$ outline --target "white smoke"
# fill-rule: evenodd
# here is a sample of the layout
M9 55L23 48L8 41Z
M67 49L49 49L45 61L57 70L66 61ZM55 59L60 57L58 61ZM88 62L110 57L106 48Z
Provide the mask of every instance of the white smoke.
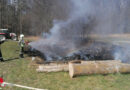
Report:
M71 12L69 13L68 14L69 17L65 20L54 20L54 22L53 26L50 30L50 36L46 39L42 39L38 41L34 42L31 43L31 46L36 49L40 51L45 54L46 58L48 58L48 60L52 60L54 58L60 58L67 55L71 53L75 50L77 50L81 49L86 46L87 42L85 38L87 35L92 34L106 34L106 35L114 33L123 33L127 30L130 29L130 1L128 0L70 0L71 6ZM115 53L115 57L119 57L119 54Z

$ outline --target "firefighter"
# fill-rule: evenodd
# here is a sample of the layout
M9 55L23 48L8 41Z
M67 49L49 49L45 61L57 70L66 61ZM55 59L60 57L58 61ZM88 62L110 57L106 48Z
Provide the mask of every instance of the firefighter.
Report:
M3 62L4 62L4 60L2 56L1 48L1 44L4 43L5 40L0 40L0 61Z
M24 58L24 48L25 44L24 39L24 35L22 34L21 33L19 41L20 49L20 55L19 53L20 58Z

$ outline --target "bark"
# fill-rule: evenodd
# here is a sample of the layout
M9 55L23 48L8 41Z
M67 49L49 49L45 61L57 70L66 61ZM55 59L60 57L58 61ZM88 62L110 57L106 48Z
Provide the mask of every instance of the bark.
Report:
M53 65L49 64L51 65L40 65L38 69L37 68L37 72L54 72L65 71L69 71L68 64L51 64Z
M118 61L109 60L111 61L82 61L78 63L72 62L69 63L69 73L70 77L74 78L72 77L76 76L83 75L100 74L104 74L117 73L129 73L130 71L130 64L124 64L117 60Z

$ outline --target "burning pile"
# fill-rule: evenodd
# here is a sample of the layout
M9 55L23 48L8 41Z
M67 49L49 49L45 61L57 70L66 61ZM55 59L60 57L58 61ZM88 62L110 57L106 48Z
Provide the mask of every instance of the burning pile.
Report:
M45 54L37 50L33 49L32 52L33 52L32 55L34 56L38 56L45 60L46 61L51 61L49 60L53 61L51 60L56 61L63 61L78 60L113 60L115 59L115 55L114 50L115 52L117 48L121 51L123 52L124 50L122 49L124 48L116 45L113 45L108 43L100 42L94 42L90 44L85 47L81 48L82 49L74 50L72 51L67 53L67 56L66 54L62 56L57 56L56 54L53 56L49 56L49 58L45 56ZM121 55L121 52L120 53Z
M124 60L129 57L127 57L127 53L129 53L130 52L130 48L126 45L125 49L123 49L119 46L114 45L106 43L96 41L90 37L88 37L95 34L102 35L106 35L118 33L118 34L122 34L127 30L130 28L130 18L129 20L130 13L129 15L130 9L130 0L99 0L67 0L72 4L70 5L71 11L68 15L68 18L65 20L54 20L54 25L48 34L47 38L46 39L42 39L38 41L30 43L31 47L41 52L44 59L48 61L55 60L72 60L76 59L89 60L93 60L93 59L97 60L118 59ZM120 55L124 56L126 57L120 57L122 56Z

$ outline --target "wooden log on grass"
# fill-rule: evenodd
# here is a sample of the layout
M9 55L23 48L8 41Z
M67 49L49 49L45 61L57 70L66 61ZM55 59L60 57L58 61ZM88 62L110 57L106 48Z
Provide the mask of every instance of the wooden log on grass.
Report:
M35 71L40 72L56 72L65 71L69 71L68 64L50 64L48 65L39 65L38 69Z
M38 72L54 72L65 71L69 71L69 65L67 64L60 63L52 62L48 64L42 64L37 67L39 68L35 70ZM86 61L77 60L75 61L71 61L72 64L72 62L77 63L84 63L85 65ZM91 61L87 61L87 63L93 63ZM119 59L118 61L112 61L115 62L119 62L120 63ZM98 62L100 62L99 60ZM101 62L103 62L102 60ZM106 62L105 60L104 62ZM109 62L108 60L107 62ZM111 62L111 61L110 60L110 62Z
M111 60L107 61L86 61L74 62L70 62L69 65L69 74L72 79L74 76L85 75L98 74L102 74L117 73L129 73L130 71L130 64L124 64L120 62L122 61L116 60Z

